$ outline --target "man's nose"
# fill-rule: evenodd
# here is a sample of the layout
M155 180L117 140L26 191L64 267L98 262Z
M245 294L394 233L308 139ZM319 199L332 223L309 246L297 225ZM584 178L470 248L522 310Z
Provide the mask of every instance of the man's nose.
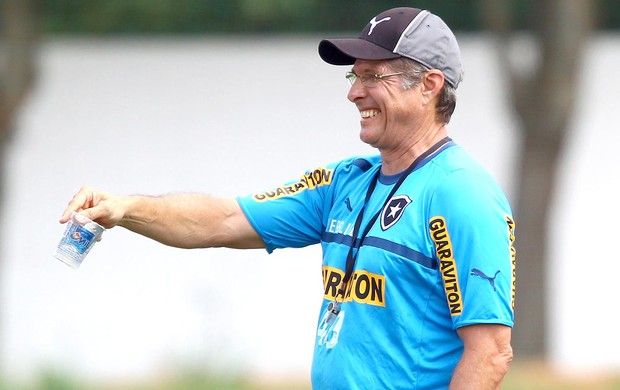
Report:
M358 99L363 97L366 96L367 92L366 88L364 86L359 78L357 78L353 84L351 86L348 92L347 97L349 101L354 102Z

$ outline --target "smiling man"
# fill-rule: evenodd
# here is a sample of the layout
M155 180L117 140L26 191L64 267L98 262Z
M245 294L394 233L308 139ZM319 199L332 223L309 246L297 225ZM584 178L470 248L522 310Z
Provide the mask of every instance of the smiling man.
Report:
M510 340L514 317L515 227L509 203L492 177L448 136L447 125L456 105L456 91L463 74L458 44L452 32L439 17L427 11L413 8L393 8L373 17L357 38L323 40L319 45L319 55L329 64L349 66L346 77L351 84L347 97L360 112L360 140L378 149L378 155L353 157L305 172L299 179L263 193L229 200L197 194L173 194L162 196L117 196L90 188L82 188L72 199L59 221L66 222L75 210L109 228L118 225L171 246L184 248L217 247L277 249L322 244L323 300L317 325L311 381L314 389L498 389L512 359Z

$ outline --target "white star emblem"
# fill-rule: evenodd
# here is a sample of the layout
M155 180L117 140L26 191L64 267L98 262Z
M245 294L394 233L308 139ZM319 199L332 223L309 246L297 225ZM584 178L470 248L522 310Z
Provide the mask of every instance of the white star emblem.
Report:
M403 214L405 209L413 201L406 195L398 195L391 198L383 208L381 215L381 227L383 231L388 229L399 221Z
M388 216L388 218L392 218L395 217L399 210L401 210L400 203L395 206L390 206L390 212Z

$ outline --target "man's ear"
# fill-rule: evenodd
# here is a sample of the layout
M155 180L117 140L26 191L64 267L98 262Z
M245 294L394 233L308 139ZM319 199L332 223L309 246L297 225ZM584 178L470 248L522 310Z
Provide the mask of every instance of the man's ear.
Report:
M432 101L440 92L445 82L445 78L442 72L435 69L431 69L424 74L422 81L422 93L426 101Z

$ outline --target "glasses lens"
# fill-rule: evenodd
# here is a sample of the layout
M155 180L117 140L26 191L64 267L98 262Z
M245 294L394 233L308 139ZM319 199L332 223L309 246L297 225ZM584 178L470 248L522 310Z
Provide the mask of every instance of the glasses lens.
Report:
M347 72L345 76L346 78L352 86L354 84L357 78L357 76L355 73L351 72Z

